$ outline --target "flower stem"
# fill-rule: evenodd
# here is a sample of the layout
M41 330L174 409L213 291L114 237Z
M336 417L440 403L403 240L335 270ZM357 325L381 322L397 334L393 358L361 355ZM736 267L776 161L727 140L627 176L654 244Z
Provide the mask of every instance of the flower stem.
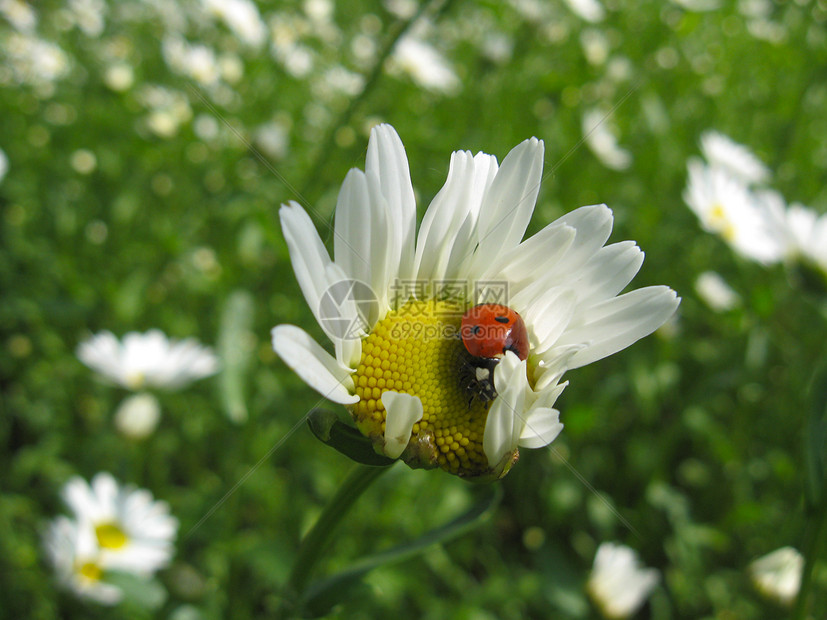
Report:
M810 513L810 520L808 530L808 535L805 541L803 550L805 561L803 569L801 584L792 616L793 620L804 620L808 614L809 595L813 579L813 571L816 560L820 557L820 551L827 533L827 502L822 501L818 508Z
M357 108L367 97L372 91L382 75L384 64L399 40L421 17L427 16L432 19L447 9L453 0L431 0L421 4L416 12L408 19L397 21L390 26L383 46L377 54L373 67L365 77L365 84L360 93L351 99L347 106L330 126L324 138L320 140L321 147L317 151L314 164L309 168L310 172L298 192L299 198L307 195L312 188L319 185L320 176L327 166L327 161L330 154L335 151L334 147L336 132L348 124Z
M304 538L284 588L282 605L278 617L285 617L295 610L303 595L312 571L332 537L338 524L353 504L378 476L390 468L357 464L350 471L335 494L325 507L316 522Z

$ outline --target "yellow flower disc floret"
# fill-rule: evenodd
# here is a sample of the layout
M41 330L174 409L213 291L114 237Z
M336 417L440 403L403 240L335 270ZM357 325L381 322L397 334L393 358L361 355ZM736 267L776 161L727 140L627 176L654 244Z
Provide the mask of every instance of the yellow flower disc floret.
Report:
M397 310L389 312L363 341L361 360L353 376L360 401L351 407L351 411L362 433L371 438L380 451L383 445L386 415L381 396L386 390L417 396L423 404L423 417L413 428L412 436L402 458L412 466L441 468L457 475L473 477L483 475L490 469L482 444L489 403L473 397L467 387L469 357L459 337L461 315L454 305L437 301L410 301Z

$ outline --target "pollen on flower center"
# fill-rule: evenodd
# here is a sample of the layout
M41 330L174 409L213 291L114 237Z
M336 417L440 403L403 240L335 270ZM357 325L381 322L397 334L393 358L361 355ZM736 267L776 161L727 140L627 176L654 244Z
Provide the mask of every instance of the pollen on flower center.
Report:
M95 532L99 546L106 549L118 549L124 547L128 541L128 537L124 531L115 523L103 523L95 526Z
M469 358L459 337L460 319L453 304L436 301L410 301L398 310L390 312L363 341L361 360L353 377L360 400L351 409L360 430L381 447L385 428L386 412L380 396L385 392L392 391L417 396L423 404L423 417L413 428L411 441L402 459L420 466L436 466L462 476L480 476L490 468L482 444L489 404L471 397L463 382Z

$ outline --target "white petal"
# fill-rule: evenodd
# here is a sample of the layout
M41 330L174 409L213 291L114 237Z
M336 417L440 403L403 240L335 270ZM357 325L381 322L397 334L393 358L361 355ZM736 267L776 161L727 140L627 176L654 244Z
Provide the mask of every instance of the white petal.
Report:
M423 418L423 406L421 401L418 397L396 392L388 391L381 394L381 401L386 411L386 420L384 442L385 454L391 458L398 458L408 445L412 434L413 425Z
M380 190L389 208L388 219L390 235L387 241L393 254L392 264L399 266L391 277L406 280L413 277L414 244L416 221L416 206L407 157L403 144L393 127L387 124L381 124L372 129L368 146L365 171L368 175L376 174L380 182Z
M549 289L529 307L524 310L523 315L527 325L531 326L534 337L534 353L541 353L553 346L572 320L576 307L576 296L574 292L566 288L558 287Z
M379 301L379 319L383 318L390 307L390 292L399 271L399 256L398 249L393 247L389 219L389 208L387 202L381 192L381 182L375 173L371 172L365 175L369 197L371 225L370 230L366 232L368 254L367 259L371 266L371 279L368 283Z
M572 273L594 255L605 243L608 239L612 229L613 219L612 211L604 204L581 207L563 216L554 222L554 224L564 224L576 229L576 237L569 250L554 268L556 273Z
M654 286L635 290L618 297L610 299L588 309L580 319L579 325L566 331L557 343L557 345L586 343L588 346L574 355L569 363L569 368L576 368L603 358L625 348L654 331L664 323L676 310L680 301L674 291L664 286Z
M272 341L274 349L284 362L310 386L327 399L342 404L353 404L359 401L359 397L350 393L353 385L349 370L344 368L303 330L293 325L279 325L272 329Z
M513 353L508 352L495 369L494 380L498 395L489 410L483 437L483 448L491 468L497 467L506 455L516 450L522 429L527 382L525 360L521 361Z
M345 298L336 300L338 303L335 308L329 308L331 319L338 319L346 323L340 324L340 333L333 334L326 332L335 346L336 358L342 366L354 371L361 357L361 339L376 317L366 316L361 316L355 300L351 292ZM331 262L326 269L326 277L330 287L345 282L349 287L352 282L337 264ZM324 302L331 301L333 296L327 296ZM362 304L361 307L370 306L370 304Z
M320 298L328 284L325 275L325 267L331 262L328 254L310 218L301 206L292 201L289 205L283 205L279 212L283 233L287 243L292 265L300 287L311 311L318 321L319 304Z
M519 441L519 446L529 448L540 448L545 446L552 442L559 434L564 426L559 421L559 411L545 407L538 407L533 409L526 415L525 422Z
M470 194L474 177L474 161L470 152L452 152L447 179L444 185L433 199L422 220L417 241L415 262L417 277L421 279L433 279L438 280L444 278L444 268L453 245L453 240L468 213L470 202Z
M478 227L478 239L479 245L472 273L482 273L487 267L487 263L492 257L517 246L523 237L533 212L539 190L542 172L544 146L542 141L532 138L518 145L506 156L485 196L480 212Z
M347 174L339 192L335 215L334 260L350 278L367 283L371 283L371 266L369 262L370 252L369 248L370 230L372 225L370 204L366 180L363 172L352 168Z
M511 295L517 294L529 284L537 280L537 266L542 264L544 273L550 273L555 265L566 253L576 237L576 230L568 225L553 222L539 232L523 242L516 248L506 255L499 265L492 265L492 270L482 275L482 279L501 277L509 282Z
M628 285L640 269L644 259L643 253L633 241L624 241L601 248L586 264L578 275L577 282L579 286L575 288L580 303L604 300L615 296Z

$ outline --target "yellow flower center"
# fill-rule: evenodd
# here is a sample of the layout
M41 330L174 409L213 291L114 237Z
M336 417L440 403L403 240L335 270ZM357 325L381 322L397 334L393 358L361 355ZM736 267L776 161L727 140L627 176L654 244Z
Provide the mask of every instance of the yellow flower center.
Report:
M468 389L469 357L459 337L461 317L456 314L456 306L447 302L431 301L410 301L398 310L390 312L363 341L361 359L353 378L360 401L350 409L362 433L371 438L380 449L383 445L386 412L381 400L382 392L391 391L417 396L423 404L423 417L413 428L412 438L401 458L413 466L439 467L456 475L474 477L485 474L490 467L481 445L490 403L475 397Z
M108 549L118 549L124 547L128 541L128 537L124 531L115 523L104 523L96 526L95 531L98 542L101 548Z
M99 565L93 562L86 562L77 567L77 573L88 580L99 581L102 575L102 571Z
M727 216L726 212L722 205L716 203L710 210L709 214L711 226L719 231L719 232L726 241L731 242L735 239L736 233L735 227Z
M130 389L135 390L143 388L145 384L146 380L145 374L142 372L134 372L126 377L126 387Z

